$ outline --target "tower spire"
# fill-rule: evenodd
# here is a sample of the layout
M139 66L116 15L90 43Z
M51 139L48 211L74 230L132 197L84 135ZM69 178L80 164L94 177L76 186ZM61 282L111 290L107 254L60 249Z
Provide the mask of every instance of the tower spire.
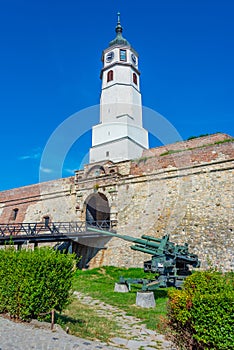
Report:
M129 42L122 36L123 28L120 21L120 12L118 12L117 15L117 24L115 30L116 34L116 38L109 43L109 46L120 45L130 46Z
M117 25L115 30L117 34L120 33L122 33L123 29L120 22L120 12L118 12L117 15Z

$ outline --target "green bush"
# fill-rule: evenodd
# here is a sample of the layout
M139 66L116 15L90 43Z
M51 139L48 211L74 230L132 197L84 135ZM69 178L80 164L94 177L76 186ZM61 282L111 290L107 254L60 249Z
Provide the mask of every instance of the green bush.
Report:
M13 248L0 249L0 313L7 313L12 317L27 320L33 318L37 318L41 315L46 314L54 309L61 311L67 304L69 300L69 293L71 288L74 265L74 256L62 254L50 248L42 248L31 251L22 250L18 252Z
M168 318L170 327L175 331L175 340L183 349L204 349L227 350L234 349L234 273L222 274L213 270L198 272L194 273L186 279L182 290L169 290Z

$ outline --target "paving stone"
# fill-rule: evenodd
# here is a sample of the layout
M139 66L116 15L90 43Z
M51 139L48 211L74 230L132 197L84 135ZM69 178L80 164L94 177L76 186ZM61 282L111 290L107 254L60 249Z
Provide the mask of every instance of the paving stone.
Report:
M123 338L117 337L116 338L112 338L111 341L116 344L121 345L127 345L128 341L128 340Z
M127 344L127 348L130 349L138 349L148 345L148 341L143 341L133 340L129 340Z
M154 331L149 329L145 329L145 332L150 335L154 335L157 333Z

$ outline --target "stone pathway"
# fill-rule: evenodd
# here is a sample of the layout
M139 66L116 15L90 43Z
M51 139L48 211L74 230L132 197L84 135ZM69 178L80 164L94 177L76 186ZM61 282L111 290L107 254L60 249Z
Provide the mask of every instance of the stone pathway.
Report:
M145 350L155 349L162 350L176 350L176 347L170 342L166 340L164 336L152 330L146 328L146 326L142 324L142 320L136 318L132 316L128 316L124 311L105 303L83 294L79 292L73 292L77 297L81 303L88 305L93 305L98 315L115 320L115 322L119 325L126 337L122 338L117 337L111 339L111 346L119 346L124 349L138 350L136 349Z
M24 323L16 323L7 319L0 317L0 350L73 350L97 350L102 349L115 350L120 348L110 346L101 342L85 340L68 334L58 327L53 331L50 330L50 325L40 324L39 322L35 325Z
M176 350L175 346L170 342L165 340L164 336L146 328L139 319L126 315L126 313L119 309L77 292L75 292L76 297L79 298L80 302L89 305L93 305L97 311L98 315L103 316L107 318L114 319L126 335L127 336L112 338L110 343L106 344L102 342L85 340L68 334L61 329L61 327L56 325L53 331L50 330L50 324L36 321L32 323L16 323L6 318L0 317L0 350L84 350L96 350L100 349L105 350L127 349L134 350Z

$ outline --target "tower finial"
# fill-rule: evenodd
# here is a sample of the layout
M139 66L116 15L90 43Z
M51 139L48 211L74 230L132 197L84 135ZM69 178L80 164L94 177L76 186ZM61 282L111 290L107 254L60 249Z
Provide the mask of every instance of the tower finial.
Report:
M118 19L117 23L120 24L120 12L117 13Z
M116 30L115 28L116 33L122 33L123 29L120 22L120 12L118 12L117 15L117 23Z

